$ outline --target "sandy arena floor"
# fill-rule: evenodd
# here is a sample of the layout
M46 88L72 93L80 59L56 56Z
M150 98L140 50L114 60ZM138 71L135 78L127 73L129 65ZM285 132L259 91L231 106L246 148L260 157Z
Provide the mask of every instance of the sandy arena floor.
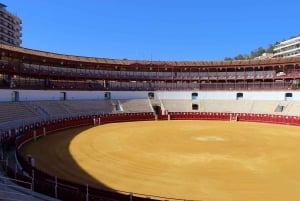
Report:
M57 176L85 184L133 192L170 197L210 201L295 201L300 199L300 127L258 123L211 121L156 121L152 122L135 122L103 125L95 127L75 129L61 132L64 134L51 135L26 145L21 149L24 155L30 153L35 158L37 167Z

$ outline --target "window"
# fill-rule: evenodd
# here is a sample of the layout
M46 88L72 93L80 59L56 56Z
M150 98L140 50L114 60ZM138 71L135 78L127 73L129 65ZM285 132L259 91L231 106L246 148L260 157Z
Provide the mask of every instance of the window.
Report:
M67 97L66 92L60 92L60 99L61 101L65 101Z
M17 91L13 91L11 95L12 100L11 98L12 102L18 102L19 100L19 92Z
M192 94L192 100L197 100L198 98L198 93L194 92Z
M154 99L155 94L153 93L155 92L149 92L148 95L149 100L150 99Z
M111 93L109 92L105 92L104 95L105 100L110 100L111 98Z
M199 105L197 104L192 104L192 110L199 110Z
M291 100L292 100L293 94L291 93L285 93L285 99L286 101Z
M243 98L243 93L237 93L236 96L236 100L244 99Z

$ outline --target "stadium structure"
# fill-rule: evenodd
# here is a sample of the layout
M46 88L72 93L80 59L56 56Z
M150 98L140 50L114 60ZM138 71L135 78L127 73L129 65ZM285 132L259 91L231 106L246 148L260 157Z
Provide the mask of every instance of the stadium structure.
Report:
M31 183L35 191L64 200L154 200L152 198L95 189L87 190L86 186L82 186L62 179L56 180L51 176L35 168L19 155L18 150L24 143L52 133L59 130L85 125L102 124L115 122L155 120L226 120L264 122L279 124L300 125L300 93L299 89L300 71L300 57L284 57L261 60L209 61L188 61L184 62L170 61L143 61L110 59L76 56L53 53L0 44L0 123L1 133L0 137L2 150L0 159L8 176ZM16 157L25 175L14 167L9 166L5 161L5 152L3 148L13 144L17 146Z

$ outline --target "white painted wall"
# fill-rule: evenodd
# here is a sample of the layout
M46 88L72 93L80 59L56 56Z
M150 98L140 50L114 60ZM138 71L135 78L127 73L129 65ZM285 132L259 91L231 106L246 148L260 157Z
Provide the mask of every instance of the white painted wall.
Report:
M239 92L233 91L209 91L205 92L199 92L199 94L198 95L200 100L203 99L208 99L225 100L236 100L236 94Z
M148 97L148 92L146 91L112 91L111 94L111 99L119 99L117 100L124 99L147 99Z
M155 98L162 99L178 99L191 100L191 97L192 91L160 91L158 92L154 92L155 94ZM199 97L199 92L198 95Z
M193 92L198 92L198 99L202 99L207 100L211 99L220 100L236 100L236 94L240 92L243 93L243 100L274 100L285 101L285 93L292 93L293 95L292 100L300 101L300 91L291 91L287 90L287 91L158 91L154 92L155 98L164 99L176 99L191 100ZM7 102L11 101L11 95L13 91L19 91L19 101L30 101L53 100L60 100L60 92L66 92L67 100L103 100L104 98L105 91L78 91L38 90L14 90L0 89L0 102ZM111 99L144 99L148 98L148 91L111 91Z
M59 91L55 91L35 90L16 90L14 91L19 91L19 100L22 101L31 101L48 100L60 100L60 93Z
M63 91L66 92L66 99L69 100L103 100L104 98L104 91Z
M0 102L7 102L11 101L11 95L12 91L10 90L0 90Z
M0 89L0 102L7 102L11 101L13 91L18 91L19 93L19 101L33 101L52 100L56 101L60 100L60 93L62 92L66 92L66 99L69 100L102 100L104 99L104 95L106 91L68 91L46 90L6 90L2 89L1 91ZM129 91L112 91L111 94L111 99L144 99L148 98L148 92L143 92L137 91L139 92Z
M292 93L293 95L292 99L290 100L300 100L300 92L296 91L290 91L286 90L288 91L198 91L184 91L178 92L180 91L166 92L154 92L156 93L156 97L160 99L178 99L191 100L191 95L193 92L197 92L198 94L198 99L202 99L207 100L211 99L216 100L236 100L236 97L237 93L243 93L243 99L246 100L273 100L284 101L285 99L285 94L288 93Z
M259 91L257 92L244 92L244 98L242 99L251 100L275 100L284 101L285 99L285 93L288 93L288 91ZM296 92L292 92L293 94L294 96Z
M237 93L243 93L243 99L246 100L284 100L286 91L214 91L216 92L211 91L209 92L200 92L200 99L204 99L229 100L236 100ZM297 92L293 92L293 93L294 97L296 95L294 93L298 93Z

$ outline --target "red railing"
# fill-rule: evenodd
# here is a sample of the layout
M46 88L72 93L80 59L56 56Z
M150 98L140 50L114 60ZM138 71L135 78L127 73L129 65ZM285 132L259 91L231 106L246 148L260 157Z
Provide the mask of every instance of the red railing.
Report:
M225 113L219 112L221 113L205 112L171 112L169 113L170 117L170 120L232 120L243 121L256 122L269 123L280 124L295 125L300 126L300 117L298 116L273 115L271 114L264 114L242 113Z

